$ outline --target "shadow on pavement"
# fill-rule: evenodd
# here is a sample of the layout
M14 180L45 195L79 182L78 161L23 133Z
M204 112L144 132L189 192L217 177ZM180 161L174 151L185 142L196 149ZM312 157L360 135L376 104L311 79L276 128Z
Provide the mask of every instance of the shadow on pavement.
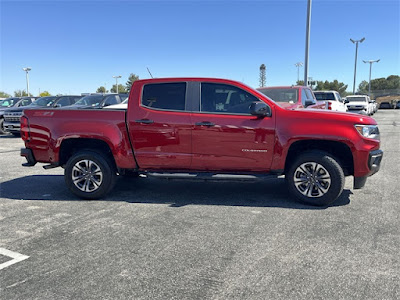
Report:
M138 177L140 178L120 178L108 196L104 199L91 201L122 201L132 203L168 204L172 207L180 207L191 204L202 205L241 206L260 207L276 207L296 209L323 209L327 207L315 207L296 202L289 193L283 178L269 179L256 182L212 182L196 181L155 179ZM70 201L81 201L67 189L62 175L34 175L14 179L0 184L0 197L5 198L19 200ZM349 196L353 193L349 190L344 190L342 194L331 206L342 206L350 203Z

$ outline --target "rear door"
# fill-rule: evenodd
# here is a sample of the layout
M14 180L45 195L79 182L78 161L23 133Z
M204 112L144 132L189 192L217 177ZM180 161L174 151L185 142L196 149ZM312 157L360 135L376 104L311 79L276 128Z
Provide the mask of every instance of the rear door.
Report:
M275 116L262 118L253 117L249 112L249 107L252 102L260 101L258 97L239 87L228 84L208 82L202 82L196 95L200 95L198 112L192 114L192 124L193 128L192 137L193 152L192 163L192 169L204 171L251 172L257 171L262 172L268 171L271 165L273 152L275 133Z
M158 82L154 83L148 83L134 90L135 96L130 99L128 113L127 117L130 137L137 161L140 168L148 170L186 170L190 169L192 151L191 138L191 120L188 96L190 83L184 82Z

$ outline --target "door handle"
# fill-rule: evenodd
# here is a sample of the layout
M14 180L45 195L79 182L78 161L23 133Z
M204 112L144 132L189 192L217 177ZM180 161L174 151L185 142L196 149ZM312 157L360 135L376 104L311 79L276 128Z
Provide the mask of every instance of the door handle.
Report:
M204 122L198 122L194 124L197 126L204 126L211 127L215 126L215 124L211 122L206 121Z
M155 122L153 120L145 119L141 119L139 120L135 120L136 123L147 124L151 124Z

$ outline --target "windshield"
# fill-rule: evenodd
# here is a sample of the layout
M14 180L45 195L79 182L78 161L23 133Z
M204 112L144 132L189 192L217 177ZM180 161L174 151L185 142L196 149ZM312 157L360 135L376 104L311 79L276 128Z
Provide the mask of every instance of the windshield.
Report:
M366 97L361 97L361 96L359 97L347 97L348 102L365 102L367 101Z
M7 107L15 105L19 100L21 98L8 98L0 101L0 106L3 107Z
M296 103L298 100L298 90L296 89L283 89L276 88L272 89L260 89L259 91L276 102L281 102Z
M317 100L336 100L334 94L335 93L328 93L314 92L314 94Z
M48 96L50 97L42 97L38 99L34 102L33 101L32 105L41 106L52 106L56 97L52 96Z
M99 106L103 98L103 95L89 95L82 98L73 105L82 105L95 106Z

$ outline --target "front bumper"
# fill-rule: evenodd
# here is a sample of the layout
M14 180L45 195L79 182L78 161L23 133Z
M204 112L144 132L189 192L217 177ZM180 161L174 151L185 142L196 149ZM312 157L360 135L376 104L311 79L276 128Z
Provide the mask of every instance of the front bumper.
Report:
M27 161L27 163L23 163L22 166L31 167L29 166L34 166L37 162L31 149L27 148L21 148L20 155L21 156L25 157Z
M354 181L353 188L355 189L359 189L363 188L365 184L368 177L373 175L374 174L379 171L381 162L383 157L383 151L381 150L374 150L369 153L368 164L368 166L371 172L368 176L358 177L354 177Z
M19 133L20 131L20 122L10 122L6 120L5 120L3 124L4 128L6 132L15 133Z

